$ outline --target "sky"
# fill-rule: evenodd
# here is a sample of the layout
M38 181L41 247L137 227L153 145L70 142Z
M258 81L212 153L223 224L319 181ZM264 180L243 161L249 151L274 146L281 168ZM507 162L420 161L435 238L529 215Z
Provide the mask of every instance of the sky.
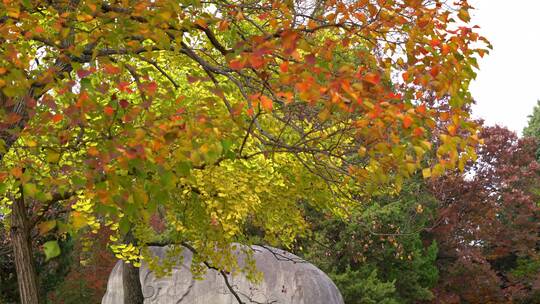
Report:
M479 61L480 67L477 78L471 85L470 89L473 97L478 102L473 108L473 117L479 117L484 119L488 125L498 124L505 126L521 135L523 129L528 121L527 116L531 114L540 96L540 19L538 15L540 11L540 0L472 0L468 2L477 9L471 13L472 23L480 26L479 32L493 43L494 50L490 54Z

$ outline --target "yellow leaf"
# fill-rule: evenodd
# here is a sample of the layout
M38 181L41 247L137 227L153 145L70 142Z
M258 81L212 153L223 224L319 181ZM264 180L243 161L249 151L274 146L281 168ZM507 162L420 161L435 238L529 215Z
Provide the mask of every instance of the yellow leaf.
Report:
M75 229L79 229L87 225L86 219L84 217L81 213L77 212L73 212L71 216L72 220L72 224Z
M458 16L461 20L465 22L469 22L470 20L470 16L468 11L465 7L458 12Z
M77 16L77 20L83 22L91 21L94 17L92 15L86 14L81 14Z
M48 149L46 157L46 161L49 163L57 163L60 159L60 154L57 152L51 149Z
M19 18L20 12L20 10L18 6L13 6L15 7L11 7L7 8L7 15L12 18L16 18L15 19Z
M431 177L431 170L430 168L426 168L422 170L423 177L427 179L427 178Z

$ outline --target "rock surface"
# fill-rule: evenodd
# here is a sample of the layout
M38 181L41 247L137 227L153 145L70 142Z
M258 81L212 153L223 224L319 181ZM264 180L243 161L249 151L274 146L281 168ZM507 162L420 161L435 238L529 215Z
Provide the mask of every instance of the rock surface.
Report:
M313 265L286 251L269 247L253 246L254 256L259 271L263 273L264 279L262 283L256 284L249 282L243 274L228 277L229 281L244 303L271 304L343 304L343 299L337 288L327 275ZM194 280L189 269L191 263L192 253L188 250L183 250L183 264L173 269L171 277L157 278L144 262L140 269L140 279L146 304L179 304L183 303L198 304L239 304L226 285L222 276L216 270L208 270L203 280ZM109 278L106 293L101 304L123 304L122 273L122 262L118 261ZM161 258L166 255L167 247L149 247L153 254ZM239 255L240 263L244 259Z

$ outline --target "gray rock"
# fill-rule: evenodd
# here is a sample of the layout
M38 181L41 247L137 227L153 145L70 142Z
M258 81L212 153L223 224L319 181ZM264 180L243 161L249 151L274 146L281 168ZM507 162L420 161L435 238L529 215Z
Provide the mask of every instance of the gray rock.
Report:
M257 267L264 277L263 282L259 284L252 283L242 274L234 276L228 275L228 279L234 290L241 298L243 303L270 304L344 304L343 299L337 288L327 275L313 265L288 252L270 247L252 246ZM183 263L173 269L172 276L161 278L157 278L143 261L140 271L140 279L146 304L178 304L182 303L199 304L239 304L229 289L220 273L214 270L208 270L201 281L193 279L190 270L192 255L189 250L183 250ZM106 293L102 300L102 304L123 304L122 271L122 263L120 260L115 266L109 278ZM165 256L167 247L149 247L153 254L161 258ZM239 262L242 266L243 256L239 254Z

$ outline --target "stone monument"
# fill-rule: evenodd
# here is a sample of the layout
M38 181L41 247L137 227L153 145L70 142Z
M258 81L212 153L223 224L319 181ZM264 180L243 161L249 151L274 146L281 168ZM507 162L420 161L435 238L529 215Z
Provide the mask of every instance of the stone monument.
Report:
M145 304L238 304L239 302L230 290L231 287L244 304L344 304L343 299L337 288L328 276L315 266L288 252L270 247L252 246L253 256L257 266L257 270L263 274L263 280L260 284L252 283L242 273L234 276L228 275L229 288L221 273L211 269L207 271L202 280L194 280L190 270L192 254L189 250L183 250L183 263L173 269L171 276L159 278L143 262L140 269L140 278ZM107 291L102 300L102 304L123 304L122 261L119 261L115 266L108 280ZM160 258L165 258L167 247L149 247L153 254ZM240 264L242 264L242 254L238 254Z

